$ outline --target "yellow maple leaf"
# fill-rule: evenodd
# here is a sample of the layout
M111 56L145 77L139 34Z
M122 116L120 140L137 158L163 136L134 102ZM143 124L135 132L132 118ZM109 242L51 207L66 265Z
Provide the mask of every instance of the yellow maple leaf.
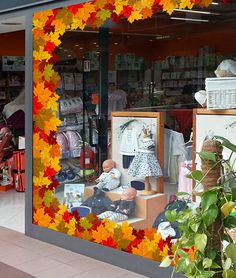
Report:
M86 25L81 18L73 18L71 26L71 29L74 30L78 29L78 28L82 30L84 29Z
M128 17L128 21L131 23L135 22L133 21L136 20L142 19L143 15L139 12L141 11L132 11L131 15Z
M61 40L59 39L60 35L60 32L56 31L54 32L50 32L49 37L49 39L48 40L53 43L57 46L59 46L61 44Z
M114 11L118 16L121 12L122 10L123 12L123 7L127 5L128 4L128 0L122 1L124 0L116 0L114 4L115 5L115 9Z
M47 21L49 16L53 15L53 11L51 10L44 10L46 11L37 12L33 14L33 26L43 29L43 28L45 25L46 21Z
M39 176L34 176L33 179L33 183L38 186L41 187L49 187L47 186L51 184L51 181L47 178L49 177L44 177L44 173L42 171L41 173L40 171Z
M49 64L45 66L44 70L44 74L45 80L49 81L52 76L54 73L53 65Z
M101 225L97 227L97 230L92 231L92 237L96 243L100 243L105 240L107 240L107 238L111 236L111 235L105 227L101 224Z
M60 158L58 157L50 157L49 163L50 163L51 168L52 168L57 172L61 169L60 162Z
M58 111L58 101L59 97L57 96L55 97L51 97L49 98L47 103L46 106L47 109L50 109L54 111Z
M53 145L50 151L50 157L61 157L61 153L60 146L58 145Z
M56 131L58 126L61 124L61 120L59 119L54 115L52 115L46 122L45 120L45 125L44 130L47 135L49 135L51 131Z
M43 74L38 68L34 68L33 75L33 79L34 83L40 83L42 80Z
M212 2L214 0L202 0L199 4L200 6L205 8L209 6Z
M44 51L42 46L40 46L38 51L34 50L33 52L33 56L35 60L39 60L40 61L44 60L48 61L51 57L51 53L50 55L47 51Z
M114 230L117 225L118 224L114 221L108 221L105 219L104 218L105 222L105 227L109 233L113 234Z
M98 12L97 12L96 16L99 17L105 21L106 19L110 18L111 14L112 13L108 10L103 9L101 10Z
M69 229L68 230L67 234L73 236L75 234L76 226L75 228L76 222L77 221L73 218L71 219L70 219L69 223L65 223L65 227Z
M140 1L142 4L143 8L145 8L145 7L149 9L152 9L154 1L155 0L142 0Z
M130 227L128 221L124 221L121 226L122 233L123 235L123 239L126 239L132 241L136 238L134 237L136 236L132 235L133 229L131 226Z
M169 14L171 14L176 7L177 9L179 2L179 0L162 0L159 2L161 3L159 4L163 6L163 11L165 11Z
M66 205L59 205L58 217L59 216L65 215L64 214L65 212L69 210L68 209Z
M186 9L184 8L192 9L192 8L194 4L192 0L181 0L179 4L179 9Z
M93 22L94 26L95 27L99 28L100 26L104 24L104 20L98 17L97 17L95 21Z
M54 196L51 190L47 190L46 192L45 190L43 201L46 207L49 207L50 206L52 201L54 197Z
M40 226L47 227L48 227L52 219L48 214L45 214L44 208L39 208L39 210L38 208L34 214L33 219L34 219L34 223Z
M164 258L168 256L168 253L170 249L169 248L167 244L166 244L163 249L161 252L161 250L159 251L160 255Z
M58 33L61 35L63 35L64 34L67 27L67 26L64 22L63 18L59 18L61 19L57 19L53 20L51 24L55 26L55 29L57 32Z
M159 233L155 233L154 236L154 241L157 245L159 242L162 238L161 234Z

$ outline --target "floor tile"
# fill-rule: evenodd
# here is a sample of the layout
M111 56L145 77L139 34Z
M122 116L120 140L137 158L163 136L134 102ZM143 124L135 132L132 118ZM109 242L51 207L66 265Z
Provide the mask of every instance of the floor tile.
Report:
M38 278L67 278L72 277L79 274L79 271L74 268L64 264L62 264L54 268L51 268L45 271L37 273L34 275Z

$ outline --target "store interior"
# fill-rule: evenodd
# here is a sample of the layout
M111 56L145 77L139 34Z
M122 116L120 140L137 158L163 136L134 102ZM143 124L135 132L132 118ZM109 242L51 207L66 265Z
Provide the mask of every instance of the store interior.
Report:
M91 197L93 186L97 184L96 180L102 172L98 139L97 115L101 116L100 99L100 74L101 52L108 54L105 60L108 68L107 88L108 92L108 137L105 141L107 152L107 158L112 159L116 162L122 175L119 186L123 190L132 180L127 171L121 171L121 163L117 163L118 150L114 147L114 125L118 115L113 116L112 112L126 112L128 120L137 118L135 113L142 112L162 113L165 127L162 139L155 137L155 155L161 166L163 174L161 179L164 183L164 192L168 201L171 196L184 188L191 193L192 187L191 181L186 183L184 176L192 166L193 137L193 109L200 107L194 97L195 92L205 89L205 78L217 77L214 72L219 64L226 59L236 60L235 34L236 18L236 4L232 0L226 5L215 2L206 9L194 8L193 12L176 10L171 16L160 12L142 21L135 21L131 24L121 18L118 24L108 20L103 28L97 29L87 26L84 31L67 31L61 38L62 42L55 52L59 58L54 67L61 77L61 82L57 92L60 97L58 104L59 116L62 122L56 134L56 139L61 149L61 169L54 178L60 183L54 193L60 202L72 206L67 197L71 190L78 197L73 206L83 203ZM24 18L15 18L0 23L0 52L1 60L0 83L0 109L3 126L10 128L12 150L11 165L5 160L2 167L2 180L9 183L0 185L0 221L1 225L24 233L24 190L25 184L16 188L16 181L24 171L23 167L24 139L24 89L25 71L24 67L25 45ZM13 152L21 153L20 162L14 167ZM151 181L151 190L155 191L161 181L157 179ZM103 45L102 32L108 35L108 45ZM111 199L117 198L121 191L108 193ZM155 130L147 122L148 132L155 136ZM145 224L151 225L157 215L153 215ZM137 180L145 187L145 180L138 176ZM161 159L159 145L165 148ZM137 201L141 211L143 205L141 201ZM16 169L20 171L14 176Z

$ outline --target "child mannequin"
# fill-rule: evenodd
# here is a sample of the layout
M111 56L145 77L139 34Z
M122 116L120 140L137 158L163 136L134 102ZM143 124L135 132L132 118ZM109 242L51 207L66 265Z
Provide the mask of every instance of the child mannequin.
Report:
M108 159L103 162L103 172L99 177L99 178L95 180L98 183L96 187L105 191L109 191L114 189L118 187L120 183L120 178L121 174L119 170L114 167L116 167L115 163L112 159Z
M124 190L121 196L120 200L115 201L111 207L115 208L114 209L114 211L108 211L104 212L99 215L98 214L98 218L102 219L106 218L110 221L114 221L118 222L119 221L123 221L127 220L130 215L134 212L135 208L135 198L137 194L137 190L131 187Z

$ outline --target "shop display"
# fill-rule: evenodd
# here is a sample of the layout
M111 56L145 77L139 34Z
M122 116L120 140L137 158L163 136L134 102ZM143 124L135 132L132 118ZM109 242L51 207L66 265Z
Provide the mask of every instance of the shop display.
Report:
M13 156L13 178L14 184L16 191L20 192L24 192L25 190L26 185L25 182L25 152L23 151L14 151Z
M119 170L117 168L116 170L116 165L114 161L112 159L108 159L103 162L103 172L99 177L99 178L94 181L98 183L97 184L96 187L105 191L109 191L114 189L118 187L120 184L120 177L121 175Z
M129 174L135 177L139 176L140 177L145 177L145 193L147 194L151 194L150 191L149 177L161 177L162 175L162 171L160 167L160 165L155 155L155 144L151 136L152 136L149 129L144 128L142 132L142 138L139 142L139 146L136 153L134 158L130 166L129 165L128 174Z
M91 212L97 215L98 215L106 211L108 211L112 209L112 206L110 206L114 203L106 196L105 195L106 193L101 189L95 186L93 189L93 195L85 200L81 205L82 206L86 206L91 208Z
M110 210L106 211L101 214L98 215L98 218L102 219L106 218L110 221L116 221L116 222L128 220L129 216L133 214L135 209L135 198L137 194L137 193L136 189L132 188L126 188L128 189L124 189L122 194L120 198L120 200L114 201L112 205L111 206L112 210Z

